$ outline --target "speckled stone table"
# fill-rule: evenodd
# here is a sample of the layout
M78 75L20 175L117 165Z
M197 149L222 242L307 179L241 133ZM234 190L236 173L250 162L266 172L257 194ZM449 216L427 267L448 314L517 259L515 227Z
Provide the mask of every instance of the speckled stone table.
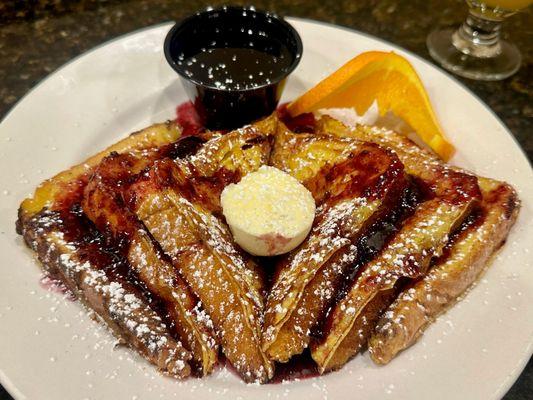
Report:
M44 77L70 59L99 44L119 35L147 26L170 20L178 20L204 6L222 4L228 1L172 0L0 0L0 118L4 116L15 103ZM435 27L462 23L467 8L462 0L257 0L253 1L233 1L234 4L253 4L259 8L275 11L282 15L302 17L338 24L371 34L396 44L430 60L425 44L426 35ZM478 82L465 79L459 79L490 106L510 129L531 160L533 156L533 6L529 10L514 16L505 25L504 34L517 44L523 55L523 64L517 75L500 82ZM506 396L505 400L524 400L533 398L533 366L532 361ZM12 399L0 386L0 400Z

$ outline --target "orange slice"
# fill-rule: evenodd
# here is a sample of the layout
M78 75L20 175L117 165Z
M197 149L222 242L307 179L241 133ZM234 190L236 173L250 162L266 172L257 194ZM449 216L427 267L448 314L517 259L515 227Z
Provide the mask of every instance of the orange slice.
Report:
M427 93L418 75L411 64L405 58L392 52L371 51L358 55L297 99L288 105L287 109L291 116L324 108L343 107L354 108L359 115L364 114L375 100L377 102L380 116L390 111L405 121L415 130L422 140L442 158L447 161L455 152L455 148L445 137L434 112Z

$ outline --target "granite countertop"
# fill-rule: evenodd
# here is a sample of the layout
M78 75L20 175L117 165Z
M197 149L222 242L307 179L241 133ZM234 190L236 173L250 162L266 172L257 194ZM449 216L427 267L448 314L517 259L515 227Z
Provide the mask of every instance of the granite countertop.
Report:
M205 6L221 4L229 1L169 0L34 0L30 1L0 1L0 119L4 116L15 103L44 77L72 58L97 45L119 35L147 26L170 20L177 20ZM294 16L324 21L353 28L387 40L430 60L425 44L426 35L435 27L461 23L465 16L466 6L462 0L256 0L252 1L232 1L233 4L253 4L258 8L276 11L281 15ZM524 64L516 75L501 82L479 82L458 78L482 99L504 121L532 161L533 157L533 34L533 6L526 11L515 15L505 24L504 35L512 40L521 50ZM531 360L520 378L505 397L506 400L530 400L533 393L533 365ZM0 400L10 399L9 395L0 387Z

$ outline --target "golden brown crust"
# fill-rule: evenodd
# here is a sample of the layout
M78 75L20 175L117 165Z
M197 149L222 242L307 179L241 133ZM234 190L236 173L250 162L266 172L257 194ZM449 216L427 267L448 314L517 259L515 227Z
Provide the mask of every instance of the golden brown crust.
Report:
M132 134L79 164L68 169L43 182L36 190L33 196L24 200L21 205L20 212L27 216L34 214L40 211L45 207L50 208L65 191L76 190L86 184L89 177L93 170L100 162L104 158L113 152L121 153L130 152L139 153L165 145L178 139L181 134L181 130L178 125L172 122L156 124Z
M129 191L136 199L135 212L154 238L171 258L175 267L184 277L210 317L225 356L247 382L265 382L274 376L274 364L265 356L260 346L264 283L257 265L235 245L228 227L221 219L212 214L211 209L218 209L220 191L226 184L217 185L215 181L206 179L219 177L222 169L227 176L240 177L259 168L268 158L270 150L269 137L273 128L271 119L266 122L221 136L208 143L190 159L159 163L147 173L148 178L134 185ZM192 193L185 184L192 181L196 183ZM199 185L204 185L205 190L199 189ZM262 129L266 124L269 130Z
M228 359L245 380L264 382L273 376L273 366L266 358L260 349L260 338L262 314L262 296L255 282L259 280L251 266L251 261L242 256L230 240L221 242L212 230L228 230L218 220L212 220L207 223L215 226L203 228L211 232L209 237L205 237L198 227L198 212L206 219L213 218L204 210L190 203L170 189L152 195L144 200L136 212L147 228L166 253L172 257L173 264L181 273L202 302L203 307L210 317L224 353ZM218 241L219 246L215 248L208 245L212 241Z
M380 319L372 336L369 341L369 349L372 359L378 364L386 364L401 351L415 343L427 326L434 321L436 317L454 305L460 296L479 278L494 252L502 245L517 217L519 209L519 203L515 191L507 184L484 178L478 178L483 194L480 214L473 223L465 228L451 244L447 254L435 263L426 276L402 292Z
M339 287L350 273L358 253L356 243L369 227L383 216L388 208L397 201L406 185L402 167L395 156L376 146L354 140L336 138L324 135L293 134L283 129L278 132L271 162L303 182L311 192L320 206L310 235L300 246L283 259L267 301L263 338L263 348L272 360L286 362L291 357L302 352L309 345L311 331L317 324Z
M60 225L42 232L32 229L25 230L24 237L37 253L39 259L52 275L59 278L80 301L97 313L117 337L156 366L163 372L172 376L182 378L190 375L191 370L188 362L191 358L191 354L180 343L173 338L164 324L142 296L127 284L106 275L96 266L84 259L80 247L63 239L65 234Z
M352 129L326 117L320 122L321 129L327 135L329 131L334 137L346 137L372 141L381 145L387 145L396 151L406 170L414 178L428 200L419 205L412 216L405 221L378 256L362 267L360 275L354 280L346 294L330 311L324 330L323 337L313 343L311 353L321 372L339 368L365 346L372 329L384 309L393 301L399 282L419 278L425 274L433 257L439 257L452 231L460 225L480 199L480 193L476 177L449 168L422 151L411 142L397 134L370 128L358 127Z
M322 372L339 368L358 352L366 343L371 329L384 308L394 299L393 294L399 280L415 279L425 274L432 257L439 256L447 241L448 234L463 221L469 210L469 206L464 204L458 206L436 199L425 202L418 206L413 216L408 219L377 257L362 267L362 271L345 295L330 311L322 339L314 343L311 349L312 356Z
M109 255L90 242L85 241L84 232L72 231L69 218L78 218L76 214L63 212L62 208L69 198L77 198L88 180L88 176L99 162L112 152L145 152L173 141L180 136L180 129L173 123L155 125L130 136L74 167L57 175L40 185L33 196L23 201L19 210L17 229L23 235L27 245L36 252L44 270L49 274L59 278L74 294L79 300L97 313L118 337L165 373L177 377L187 377L191 371L188 361L191 357L190 353L177 341L173 338L169 330L141 293L122 279L105 273L101 268L100 261L108 259ZM109 265L114 261L108 260Z
M189 376L191 372L189 362L191 355L180 343L173 338L164 324L142 296L125 283L107 276L96 266L89 261L83 261L83 257L80 253L80 248L64 240L64 233L59 226L39 235L37 230L29 229L25 231L25 240L32 244L38 255L39 259L48 270L65 284L80 301L93 310L103 319L114 334L130 347L136 350L149 361L158 367L163 373L182 378Z
M444 229L439 233L433 232L430 237L441 242L429 247L435 256L439 256L444 246L446 260L426 274L422 272L418 276L419 282L401 294L380 320L377 331L370 341L371 356L377 363L386 363L400 351L415 342L425 327L439 314L453 305L457 298L479 275L491 255L505 239L518 213L518 201L513 190L509 185L479 177L479 184L483 191L483 209L487 210L486 219L479 227L469 226L471 217L462 227L461 237L448 244L448 238L460 222L470 215L472 209L477 210L480 196L475 177L456 168L447 166L430 153L420 148L408 139L394 132L372 127L360 126L349 128L339 122L326 117L319 121L319 131L339 137L352 137L377 143L395 151L404 164L406 171L422 183L422 187L436 196L435 202L441 207L445 204L449 209L444 213L430 212ZM381 314L396 297L394 285L386 285L380 290L364 290L363 279L369 270L367 266L346 297L334 306L329 317L329 330L323 339L313 344L312 355L322 371L339 368L354 354L367 345L367 339L372 333ZM371 264L375 265L394 244L394 238L387 248ZM379 276L390 269L381 266L375 270ZM427 268L432 256L421 263ZM398 256L402 251L392 251L390 257ZM406 226L404 232L413 232L413 227ZM351 318L347 317L348 311L356 315ZM418 209L412 218L421 213ZM454 222L453 208L457 214ZM427 206L427 202L418 207ZM406 248L403 242L402 249Z
M117 178L124 176L130 177L142 169L135 164L141 161L130 154L110 156L102 161L86 187L82 203L83 211L95 225L99 231L113 239L114 246L124 246L121 251L138 277L142 280L150 292L154 293L164 301L182 342L193 355L192 359L200 374L204 375L210 373L217 361L218 349L210 327L210 322L202 313L197 300L184 280L164 256L136 216L125 206L120 188L123 183Z

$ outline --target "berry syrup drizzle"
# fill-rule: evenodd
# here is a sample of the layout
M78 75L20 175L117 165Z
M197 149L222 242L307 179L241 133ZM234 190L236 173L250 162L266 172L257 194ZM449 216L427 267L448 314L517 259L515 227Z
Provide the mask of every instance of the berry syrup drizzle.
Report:
M176 111L176 121L182 128L182 136L197 135L205 130L203 123L192 102L188 101L181 104L177 106Z
M269 383L270 384L279 384L290 381L302 380L317 377L320 375L318 369L318 367L311 357L309 350L307 348L304 353L294 356L286 363L276 363L275 375Z
M72 291L64 285L62 281L49 275L43 275L39 281L40 286L46 290L63 295L66 300L74 301L76 298Z
M300 133L314 133L316 128L316 121L313 113L304 113L293 117L289 113L287 107L289 103L280 104L276 110L278 117L287 127L287 128L293 132Z

